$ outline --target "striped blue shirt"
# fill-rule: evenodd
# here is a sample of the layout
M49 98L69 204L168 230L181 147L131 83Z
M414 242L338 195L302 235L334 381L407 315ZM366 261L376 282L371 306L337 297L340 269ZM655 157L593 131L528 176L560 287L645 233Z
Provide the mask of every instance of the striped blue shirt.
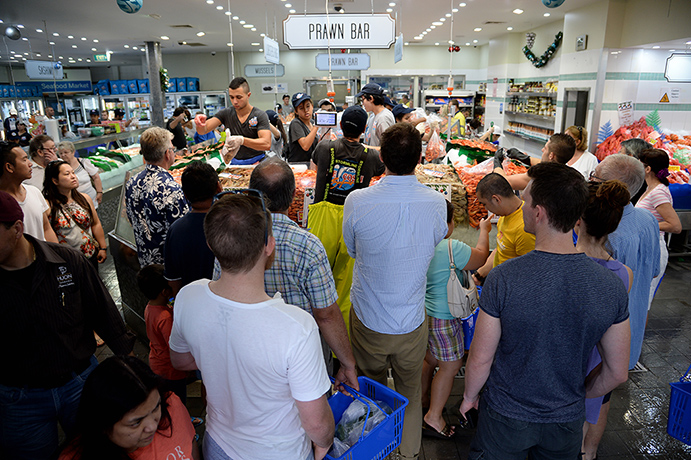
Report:
M355 260L351 293L352 307L363 324L373 331L386 334L406 334L420 326L425 319L425 296L426 274L436 246L444 237L448 231L445 199L441 194L419 183L415 175L403 176L388 175L374 186L353 192L347 197L344 205L343 236L349 253Z

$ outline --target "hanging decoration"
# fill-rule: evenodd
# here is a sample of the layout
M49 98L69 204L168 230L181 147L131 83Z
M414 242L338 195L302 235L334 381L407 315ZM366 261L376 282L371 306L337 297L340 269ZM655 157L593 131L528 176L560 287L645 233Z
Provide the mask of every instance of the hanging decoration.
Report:
M536 34L532 32L528 33L526 33L526 46L530 49L532 49L533 46L535 41Z
M523 47L523 52L527 59L531 61L535 68L540 68L546 65L552 57L556 51L560 44L564 34L560 31L555 37L554 41L547 49L543 55L538 58L535 55L527 45Z
M167 69L163 68L160 68L159 71L161 88L163 92L167 92L169 88L170 84L168 73Z

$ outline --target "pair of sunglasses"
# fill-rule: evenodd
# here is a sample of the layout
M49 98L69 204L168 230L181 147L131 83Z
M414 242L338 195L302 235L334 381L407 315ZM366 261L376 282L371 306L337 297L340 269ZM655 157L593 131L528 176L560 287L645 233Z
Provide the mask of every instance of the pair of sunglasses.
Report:
M223 196L231 194L249 196L249 197L258 198L261 204L262 209L264 216L264 227L265 245L269 244L268 243L268 235L269 235L267 211L264 196L262 192L257 189L244 189L230 190L219 193L215 198L217 200L222 198Z

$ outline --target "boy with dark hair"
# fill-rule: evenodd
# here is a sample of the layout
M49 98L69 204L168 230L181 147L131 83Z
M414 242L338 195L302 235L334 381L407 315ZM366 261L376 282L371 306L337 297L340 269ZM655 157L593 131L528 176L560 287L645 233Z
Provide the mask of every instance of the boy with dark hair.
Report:
M246 79L242 77L237 77L230 82L228 92L233 107L221 110L208 120L204 114L200 114L194 117L197 133L201 135L209 133L221 125L230 131L231 135L226 141L226 147L231 153L223 160L231 164L254 164L262 160L265 156L265 151L270 150L271 144L271 135L269 119L265 112L249 104L251 93L249 85Z
M384 106L385 98L384 91L380 85L372 82L365 85L360 92L356 94L356 97L362 97L363 106L366 111L371 113L366 126L364 144L376 148L380 146L382 133L389 127L396 123L392 112Z
M203 227L206 215L212 204L214 196L222 191L222 187L219 181L217 173L211 165L196 160L188 166L183 173L181 179L183 193L191 205L191 212L181 217L172 224L167 233L164 250L165 277L171 286L174 296L184 286L195 280L205 278L211 278L213 271L214 256L206 243Z
M147 336L150 342L149 365L154 372L168 381L169 387L185 404L186 400L186 386L189 373L175 369L171 363L168 343L173 325L173 307L170 301L173 293L163 274L164 270L163 265L157 264L144 266L137 274L137 283L140 290L149 301L146 306L144 312Z
M478 201L485 206L488 212L500 216L497 225L496 248L489 256L485 265L479 268L473 276L476 284L482 285L486 277L493 268L510 259L526 254L535 248L535 236L524 231L523 214L523 201L515 194L506 178L496 173L489 173L477 184L476 193Z
M420 163L421 145L421 136L419 132L415 127L408 123L397 123L385 131L382 135L381 158L387 169L387 174L392 173L396 175L408 175L413 174L416 166Z

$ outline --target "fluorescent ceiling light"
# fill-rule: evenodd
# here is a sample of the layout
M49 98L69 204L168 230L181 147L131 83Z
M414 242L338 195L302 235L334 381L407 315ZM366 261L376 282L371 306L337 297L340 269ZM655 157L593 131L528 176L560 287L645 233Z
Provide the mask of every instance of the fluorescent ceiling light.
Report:
M433 25L429 28L434 29L437 27L434 25Z
M442 22L436 21L432 23L435 26L442 26L443 24Z
M249 28L247 29L254 27L252 24L244 24L243 27L245 28Z

